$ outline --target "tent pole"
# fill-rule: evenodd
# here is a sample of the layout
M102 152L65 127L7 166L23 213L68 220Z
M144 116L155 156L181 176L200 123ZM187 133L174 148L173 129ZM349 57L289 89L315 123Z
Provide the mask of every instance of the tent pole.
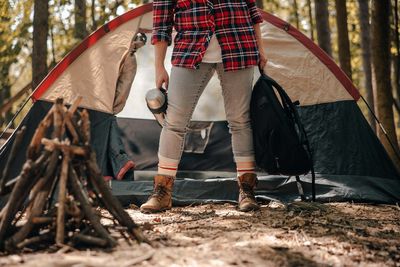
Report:
M32 97L36 91L39 87L38 85L32 92L25 100L22 105L14 115L13 117L2 132L1 131L0 138L1 139L7 131L12 125L14 121L21 112ZM134 38L135 37L136 37L139 32L141 23L143 18L143 14L142 16L140 16L138 24L135 30ZM2 146L1 145L0 151L0 155L3 153L6 146L11 137L14 135L15 131L14 132Z
M394 144L388 135L384 127L371 108L363 96L360 94L361 99L362 99L373 116L375 120L378 124L385 136L389 143L391 147L395 153L398 159L400 160L400 156L398 150L396 149Z
M32 93L28 98L26 98L22 105L17 111L14 115L13 117L5 128L1 133L0 135L0 139L3 137L6 132L12 125L14 121L24 108L31 98L32 97ZM0 151L0 155L2 154L5 148L8 141L14 134L14 132L5 143L1 146Z

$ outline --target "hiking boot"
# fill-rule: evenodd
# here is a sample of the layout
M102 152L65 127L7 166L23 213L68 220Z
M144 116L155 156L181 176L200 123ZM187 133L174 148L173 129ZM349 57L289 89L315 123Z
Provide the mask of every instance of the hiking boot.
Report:
M253 210L257 210L259 209L259 205L257 203L255 198L254 189L257 183L257 177L255 173L246 173L238 177L239 192L238 209L245 212Z
M153 213L171 209L172 205L172 189L174 182L174 177L170 176L160 175L156 175L154 178L154 186L153 193L145 203L141 205L140 210L143 213Z

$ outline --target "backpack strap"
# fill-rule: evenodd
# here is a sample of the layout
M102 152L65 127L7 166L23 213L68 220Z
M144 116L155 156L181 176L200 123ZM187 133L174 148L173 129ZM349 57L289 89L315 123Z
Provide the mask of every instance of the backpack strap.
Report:
M316 200L316 193L315 178L314 165L311 157L311 165L312 181L312 201L315 202Z
M260 70L260 74L267 80L268 80L277 91L280 96L284 108L288 113L293 115L293 119L301 135L301 140L305 146L310 158L311 164L310 169L312 177L312 201L315 202L316 198L315 178L314 163L309 141L304 127L301 122L300 117L295 106L286 92L276 81ZM299 182L300 180L298 176L295 177L299 187ZM304 194L302 198L303 201ZM301 193L299 188L300 195ZM301 188L301 183L300 186Z
M299 176L295 176L296 180L296 182L299 194L302 201L305 201L306 199L304 195L304 189L303 191L302 181L301 181Z

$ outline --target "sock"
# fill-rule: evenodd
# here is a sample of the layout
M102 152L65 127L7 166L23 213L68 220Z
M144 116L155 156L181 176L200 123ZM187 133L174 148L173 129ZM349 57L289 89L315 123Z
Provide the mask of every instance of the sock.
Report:
M158 166L158 174L160 175L164 175L169 176L176 177L177 169L178 169L178 165L176 164L159 161Z
M237 174L237 176L240 176L246 173L255 173L255 162L236 162Z

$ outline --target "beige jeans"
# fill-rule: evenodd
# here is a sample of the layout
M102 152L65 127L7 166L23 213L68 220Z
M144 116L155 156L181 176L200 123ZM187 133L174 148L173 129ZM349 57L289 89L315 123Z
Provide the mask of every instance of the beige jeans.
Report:
M235 162L254 162L254 155L252 133L250 121L250 103L252 88L254 69L253 67L235 71L224 72L222 63L201 63L199 69L191 69L173 66L171 72L168 93L168 107L166 116L160 138L158 155L160 161L176 164L180 161L184 145L184 140L187 129L194 110L199 99L207 84L216 70L221 84L226 116L232 138L232 148Z

